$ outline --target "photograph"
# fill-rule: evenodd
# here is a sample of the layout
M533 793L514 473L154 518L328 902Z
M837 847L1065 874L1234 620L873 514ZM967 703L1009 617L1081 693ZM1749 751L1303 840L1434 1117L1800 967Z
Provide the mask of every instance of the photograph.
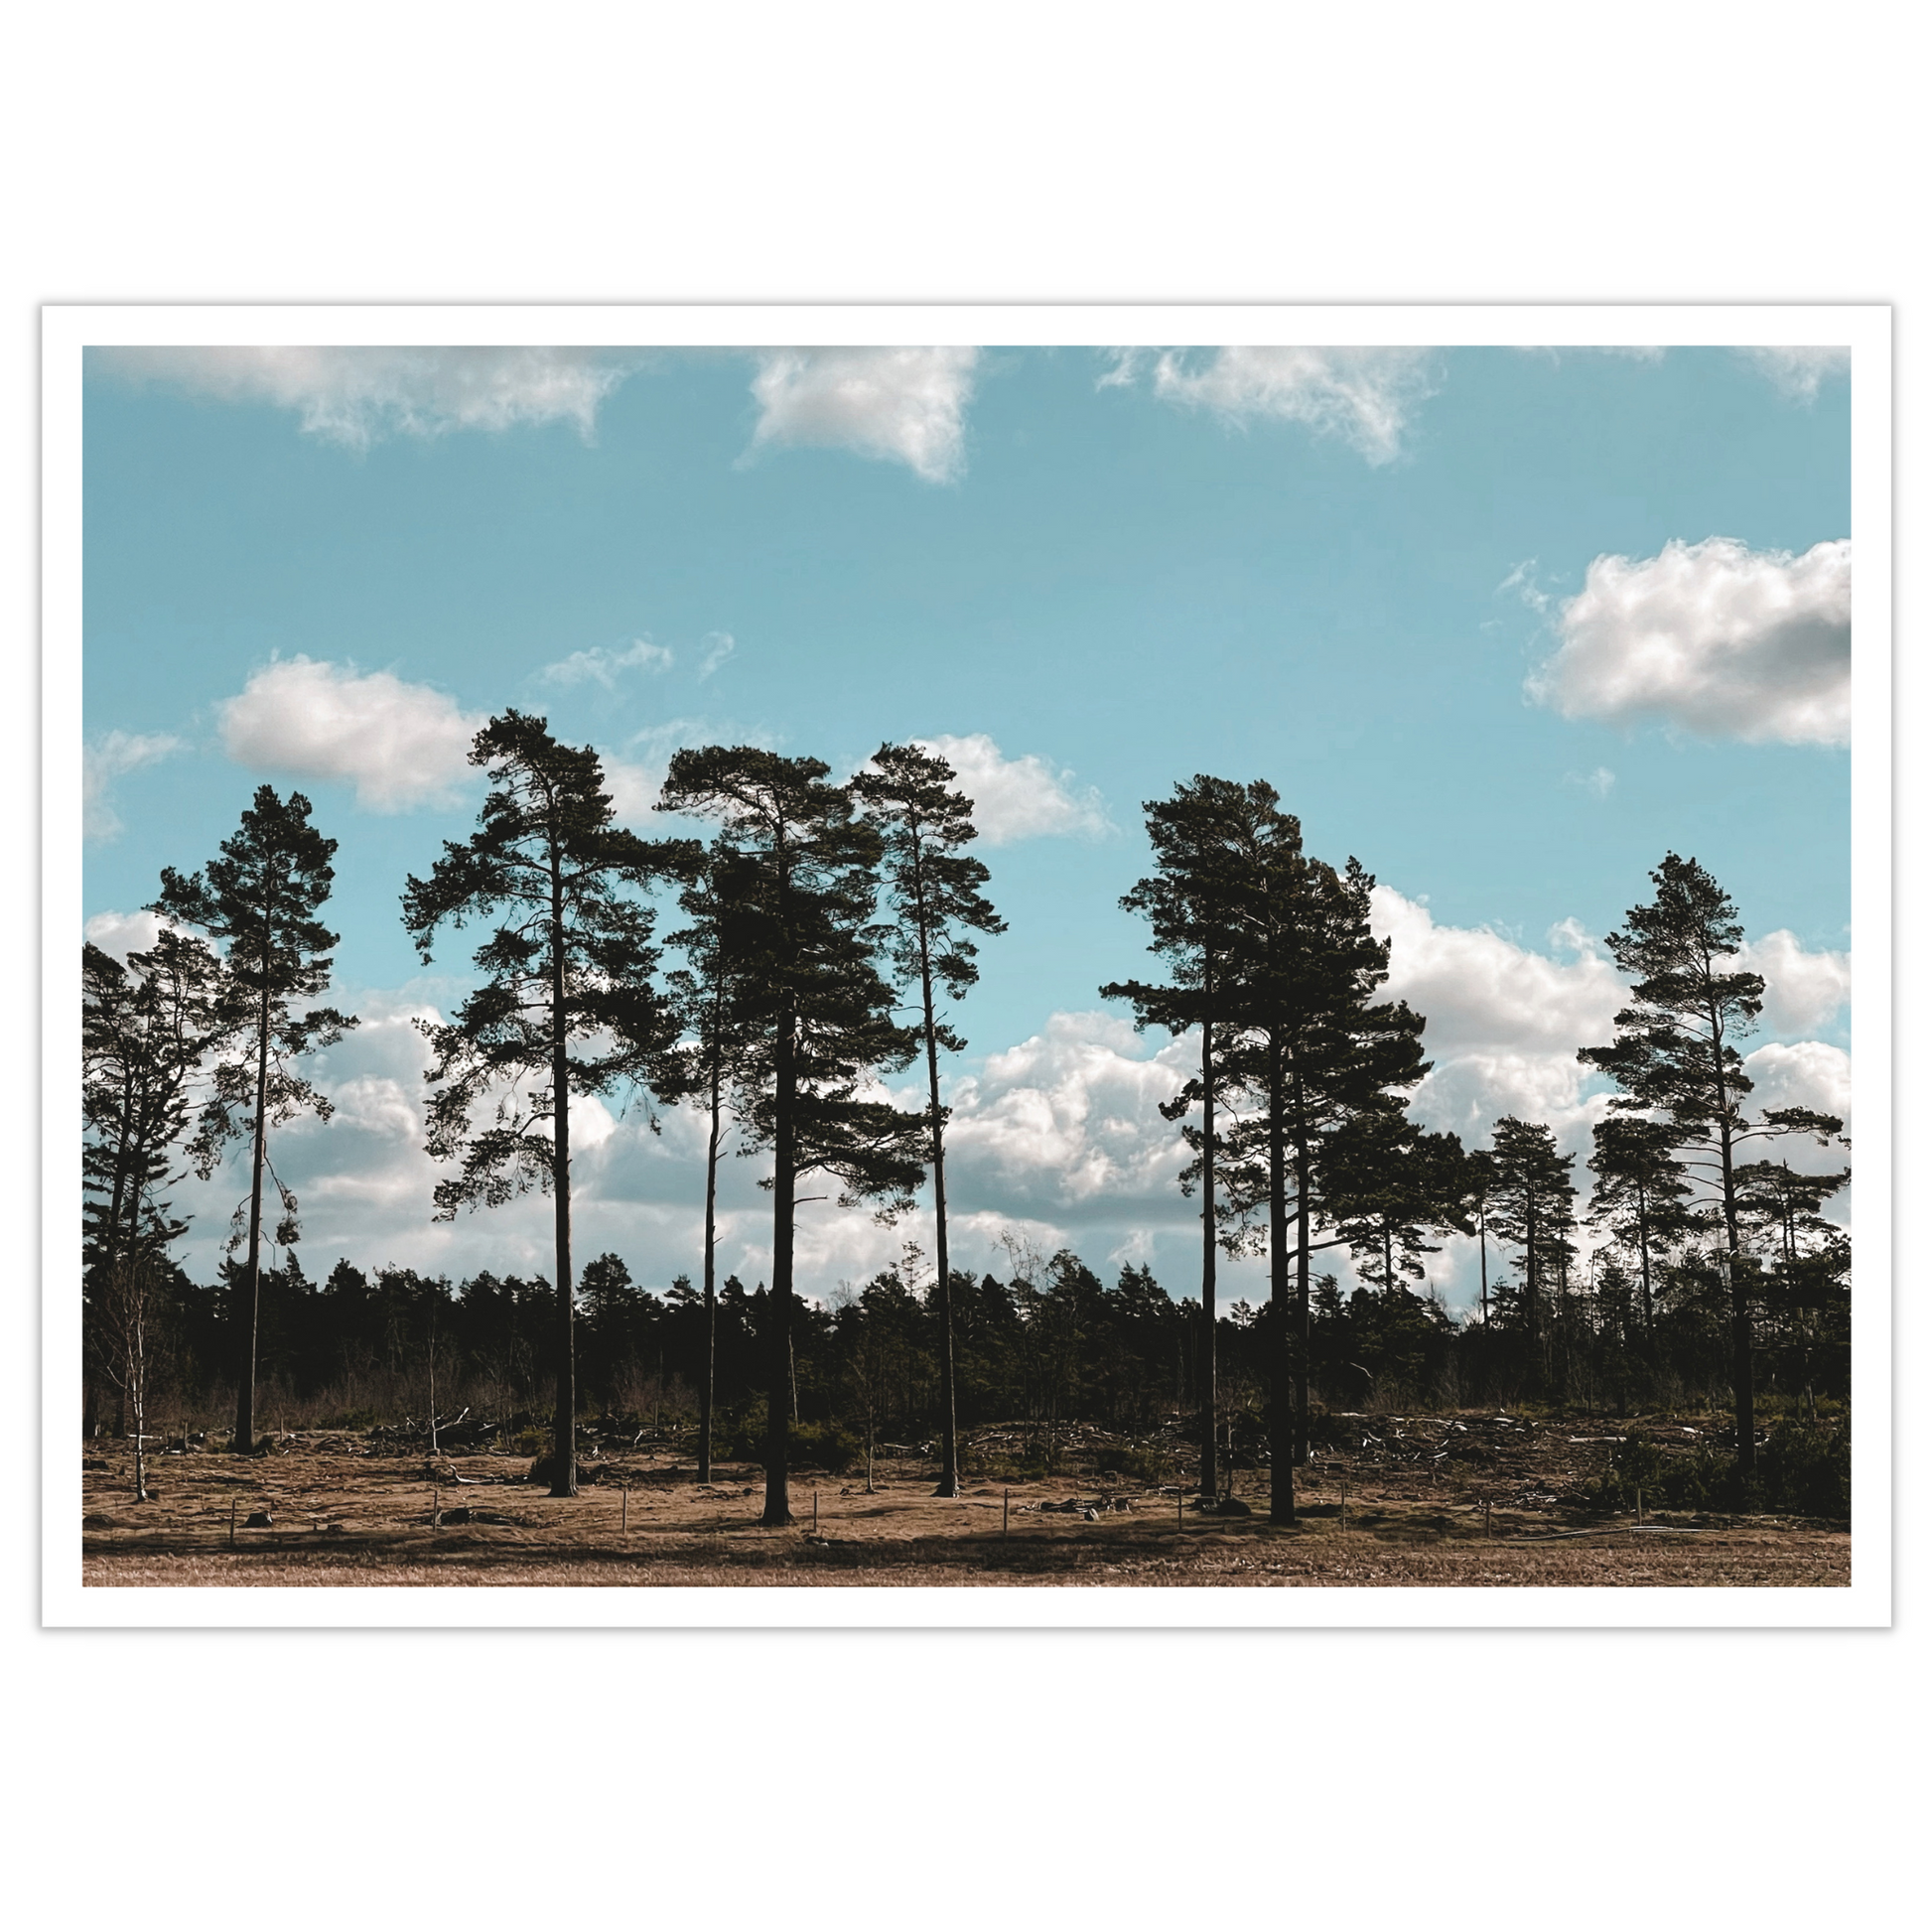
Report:
M84 1622L1867 1623L1888 1621L1889 311L1883 308L85 308L47 309L46 1604Z

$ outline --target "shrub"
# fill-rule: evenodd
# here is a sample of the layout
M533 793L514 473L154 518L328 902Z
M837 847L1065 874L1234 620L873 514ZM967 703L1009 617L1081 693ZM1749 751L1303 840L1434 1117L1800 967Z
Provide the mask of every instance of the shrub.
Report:
M1130 1479L1153 1482L1164 1479L1171 1471L1173 1464L1171 1455L1159 1445L1130 1445L1109 1446L1096 1450L1094 1460L1095 1473L1120 1475Z
M852 1432L836 1421L800 1423L793 1421L788 1432L789 1461L794 1468L807 1466L821 1468L831 1474L843 1474L864 1459L864 1446ZM762 1460L767 1430L765 1403L756 1399L719 1419L717 1430L720 1456L735 1460Z
M1851 1464L1849 1431L1787 1422L1774 1427L1758 1458L1758 1480L1769 1508L1849 1522L1851 1511Z
M1627 1436L1614 1447L1608 1472L1584 1492L1588 1505L1606 1510L1634 1508L1639 1492L1647 1507L1728 1509L1787 1512L1845 1521L1850 1517L1850 1441L1845 1430L1780 1422L1770 1433L1749 1479L1740 1474L1735 1456L1704 1445L1687 1453L1669 1454L1647 1440Z

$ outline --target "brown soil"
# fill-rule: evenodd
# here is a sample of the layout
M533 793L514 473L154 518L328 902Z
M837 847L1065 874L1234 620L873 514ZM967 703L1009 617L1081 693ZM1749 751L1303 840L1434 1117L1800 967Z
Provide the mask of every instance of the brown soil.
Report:
M1850 1585L1850 1535L1844 1528L1769 1517L1587 1515L1577 1491L1606 1464L1611 1437L1634 1429L1669 1447L1692 1440L1683 1424L1529 1424L1465 1416L1457 1419L1331 1418L1331 1443L1298 1478L1298 1521L1269 1523L1266 1471L1240 1471L1236 1490L1253 1515L1203 1515L1177 1487L1085 1474L1034 1480L970 1479L960 1499L933 1498L933 1465L915 1453L881 1460L872 1494L862 1476L793 1475L791 1529L762 1528L763 1477L756 1465L718 1467L713 1486L699 1487L687 1449L632 1450L590 1467L578 1497L557 1500L524 1481L528 1457L469 1451L430 1466L423 1455L344 1434L285 1437L273 1452L246 1460L199 1449L150 1456L153 1502L132 1502L132 1455L123 1446L90 1450L83 1469L82 1572L86 1586L691 1586L695 1585L1718 1587Z

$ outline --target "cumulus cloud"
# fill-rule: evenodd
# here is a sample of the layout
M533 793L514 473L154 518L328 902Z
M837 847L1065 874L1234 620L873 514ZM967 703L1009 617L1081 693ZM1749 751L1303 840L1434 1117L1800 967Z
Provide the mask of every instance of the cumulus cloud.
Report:
M82 770L83 838L104 842L117 836L124 827L113 802L112 789L116 779L185 749L182 740L166 734L135 734L114 729L83 748Z
M1814 402L1824 377L1850 370L1850 348L1842 346L1760 346L1739 348L1738 352L1788 398L1807 403Z
M776 443L848 448L872 457L902 462L927 481L948 482L964 468L964 414L971 397L979 350L971 347L853 347L849 348L777 348L761 351L752 389L759 409L754 446Z
M100 366L127 379L165 382L198 395L232 403L263 403L298 411L303 431L359 450L391 434L433 436L460 429L499 431L515 426L570 422L588 439L599 407L636 361L602 348L514 346L438 347L370 346L101 347L93 352Z
M1143 1201L1174 1191L1172 1180L1185 1160L1176 1131L1158 1111L1185 1080L1188 1048L1175 1042L1151 1057L1128 1020L1103 1013L1054 1014L1041 1034L987 1058L980 1073L960 1078L950 1095L953 1117L947 1140L949 1182L956 1172L961 1195L1051 1217L1106 1201Z
M1570 718L1590 718L1628 725L1654 718L1700 735L1765 742L1846 745L1850 732L1851 540L1821 542L1802 554L1752 550L1734 538L1713 537L1694 544L1673 540L1653 559L1602 554L1588 566L1584 591L1564 604L1556 622L1561 646L1525 682L1528 696Z
M667 771L667 762L640 763L610 755L600 755L606 788L612 799L615 815L620 822L629 825L638 824L652 817Z
M998 846L1033 837L1066 835L1096 838L1115 830L1099 792L1091 787L1074 787L1072 771L1055 768L1035 754L1007 759L989 734L941 735L915 740L927 752L947 761L956 773L954 789L973 801L975 823L986 845Z
M1749 1099L1753 1111L1803 1106L1837 1117L1851 1125L1853 1097L1851 1057L1845 1050L1818 1040L1772 1042L1744 1056L1744 1070L1754 1085ZM1781 1154L1788 1151L1793 1168L1812 1170L1840 1165L1843 1151L1816 1149L1815 1144L1795 1139L1774 1144ZM1764 1158L1759 1152L1747 1158Z
M1761 1023L1769 1032L1787 1036L1811 1034L1832 1024L1851 998L1851 961L1849 951L1807 951L1790 930L1780 929L1747 943L1736 957L1737 969L1758 973L1766 980Z
M1101 386L1129 386L1146 379L1155 395L1175 405L1205 408L1236 424L1259 418L1292 421L1347 443L1373 465L1395 460L1418 407L1434 390L1431 350L1411 347L1373 346L1338 347L1271 346L1117 351Z
M110 910L90 916L83 924L84 939L124 963L131 953L150 951L167 923L159 914L145 910L128 913Z
M621 647L598 646L574 651L565 658L546 665L538 675L547 684L568 687L592 681L613 691L621 671L638 668L660 671L669 668L674 661L672 649L640 637Z
M448 800L469 772L468 753L485 718L463 713L449 696L428 686L405 683L389 672L357 673L352 667L299 656L273 662L251 676L242 692L219 706L225 751L238 763L306 778L347 780L355 785L358 804L383 813Z
M1417 1118L1436 1130L1452 1129L1468 1144L1483 1144L1494 1121L1505 1113L1549 1123L1567 1149L1587 1147L1590 1123L1601 1113L1603 1101L1585 1098L1586 1070L1575 1058L1579 1046L1608 1041L1626 994L1613 965L1573 920L1552 929L1549 952L1534 951L1488 929L1438 925L1428 907L1383 885L1372 894L1371 920L1376 935L1391 941L1390 975L1383 996L1404 999L1428 1020L1423 1046L1433 1065L1412 1103Z

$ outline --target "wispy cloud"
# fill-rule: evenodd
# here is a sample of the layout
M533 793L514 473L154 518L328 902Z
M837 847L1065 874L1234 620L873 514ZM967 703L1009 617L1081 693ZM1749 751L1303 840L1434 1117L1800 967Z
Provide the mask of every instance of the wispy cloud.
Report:
M716 631L707 634L704 640L704 649L698 672L698 681L708 680L733 654L737 648L736 639L730 632Z
M1739 348L1738 352L1788 398L1809 404L1815 400L1825 377L1850 370L1850 348L1845 346L1756 346Z
M1261 347L1116 349L1100 386L1133 386L1146 381L1155 395L1177 406L1203 408L1239 425L1258 418L1294 422L1346 443L1373 465L1388 464L1399 455L1418 406L1434 391L1433 352L1425 348L1378 346L1322 347Z
M98 367L128 380L164 382L204 397L234 403L264 403L297 411L303 431L357 450L393 434L433 436L456 430L493 431L563 422L590 438L601 404L638 362L637 354L601 348L516 346L433 347L373 346L159 346L98 348L92 352Z
M112 790L117 778L184 750L183 741L169 734L134 734L114 729L83 748L82 772L83 838L101 842L114 839L124 828L113 801Z
M566 687L593 681L612 691L621 671L636 668L664 671L675 661L671 648L656 644L647 638L638 638L621 647L599 646L572 652L564 659L548 664L537 674L544 683Z

